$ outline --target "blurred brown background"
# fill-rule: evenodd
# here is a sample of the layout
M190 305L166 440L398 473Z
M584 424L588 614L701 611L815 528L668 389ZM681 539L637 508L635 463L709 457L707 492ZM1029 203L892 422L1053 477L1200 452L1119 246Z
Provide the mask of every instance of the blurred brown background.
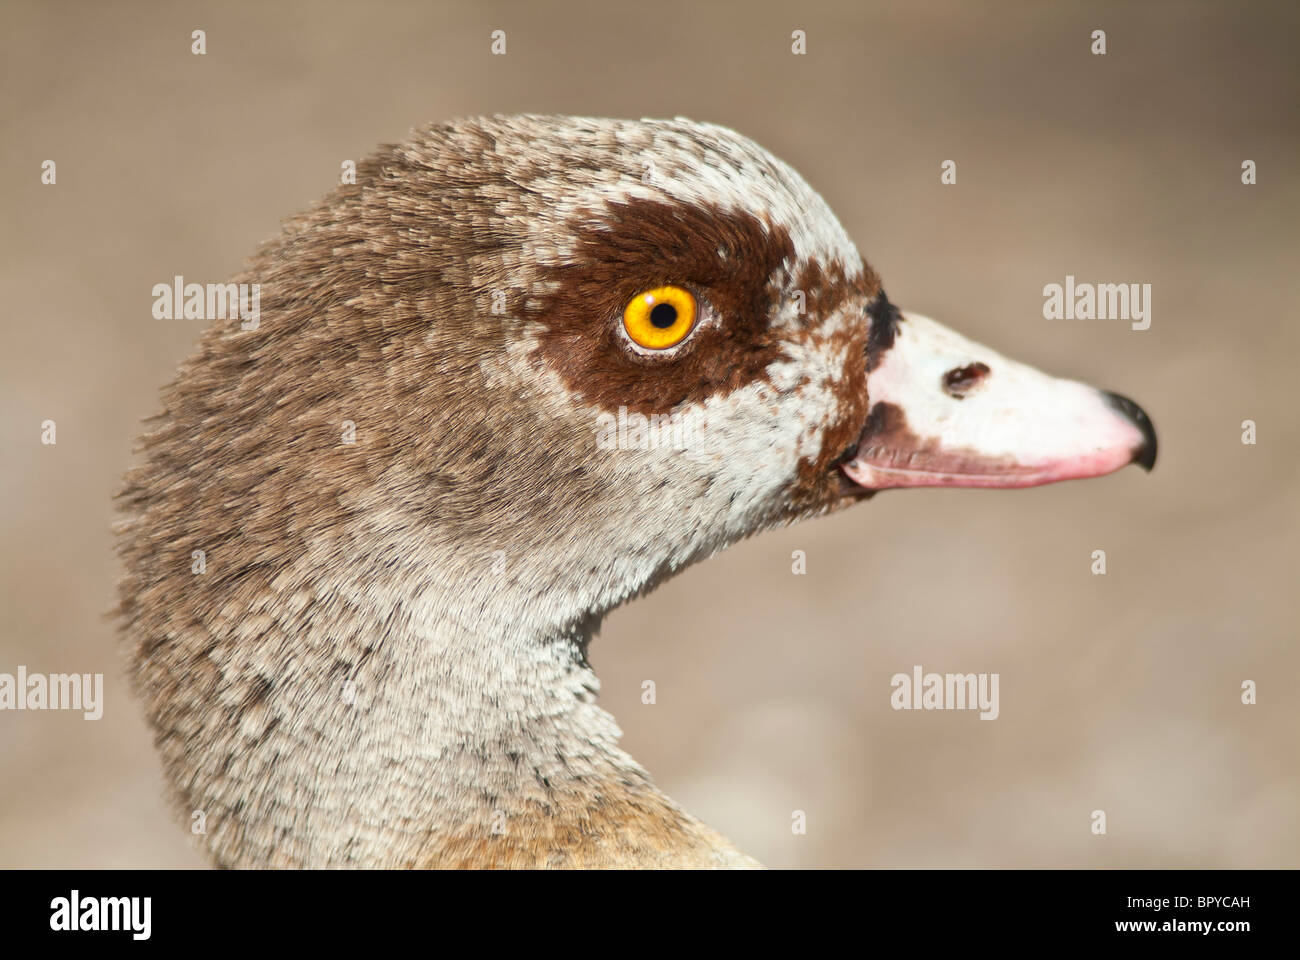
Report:
M736 127L794 165L828 199L898 302L1030 363L1135 396L1161 430L1158 469L1020 492L888 492L850 512L750 540L611 616L591 652L627 745L669 794L770 866L1300 866L1297 611L1297 243L1300 74L1294 52L1300 7L1259 4L548 3L6 4L0 34L3 289L0 670L105 672L107 707L99 723L68 713L0 713L0 866L201 866L165 807L149 737L123 682L108 610L114 601L110 501L142 419L199 332L199 322L153 320L151 286L178 274L200 282L226 279L279 222L334 186L341 166L422 122L476 113L553 112L631 117L684 115ZM888 678L912 668L1001 674L1001 718L981 723L972 712L892 712ZM1152 283L1152 328L1134 333L1124 321L1044 321L1042 287L1070 273L1086 281ZM507 31L508 55L489 56L491 30ZM1092 550L1107 550L1109 575L1090 575ZM58 421L58 446L40 445L43 419ZM957 161L958 185L940 186L940 162ZM1239 703L1242 680L1259 683L1258 706ZM640 705L641 680L657 681L658 705ZM1092 810L1107 811L1109 835L1090 834ZM207 56L190 55L193 29L207 30ZM1239 442L1244 418L1258 421L1258 445ZM1107 55L1088 52L1094 28L1107 30ZM807 31L807 55L790 54L791 30ZM1258 185L1240 184L1242 160L1258 163ZM57 161L57 186L40 185L44 159ZM807 576L790 574L794 549L807 550ZM807 811L808 835L791 835L794 809Z

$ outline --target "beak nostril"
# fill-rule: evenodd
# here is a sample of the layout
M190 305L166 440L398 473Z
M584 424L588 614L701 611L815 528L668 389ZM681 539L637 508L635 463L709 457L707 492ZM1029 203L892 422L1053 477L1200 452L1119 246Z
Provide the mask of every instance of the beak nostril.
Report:
M970 364L950 370L943 376L943 387L948 394L957 399L962 399L983 381L990 372L990 368L982 362L975 362Z

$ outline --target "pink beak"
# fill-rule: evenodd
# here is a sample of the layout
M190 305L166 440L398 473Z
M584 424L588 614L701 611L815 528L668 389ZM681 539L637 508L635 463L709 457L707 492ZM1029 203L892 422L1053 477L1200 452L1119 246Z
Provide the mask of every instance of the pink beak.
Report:
M840 467L855 484L868 490L931 486L1013 488L1104 475L1134 462L1150 471L1158 450L1155 431L1146 413L1132 400L1073 381L1054 378L972 342L923 316L898 313L881 295L883 309L873 305L867 381L870 411L855 454Z

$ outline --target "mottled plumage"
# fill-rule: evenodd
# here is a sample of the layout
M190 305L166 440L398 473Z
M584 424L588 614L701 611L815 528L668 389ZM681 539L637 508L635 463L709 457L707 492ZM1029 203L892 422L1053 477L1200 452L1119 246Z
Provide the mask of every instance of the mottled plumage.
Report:
M121 612L136 679L179 812L205 814L201 843L217 863L230 866L750 866L754 862L668 800L619 746L616 723L595 704L597 684L585 648L606 611L748 534L853 503L873 492L861 483L870 414L868 367L897 372L890 355L910 358L909 318L888 308L879 283L822 199L791 169L731 130L687 121L620 121L549 117L497 117L430 126L358 165L356 185L343 185L264 246L238 281L261 284L261 326L245 332L236 320L215 322L170 387L121 497ZM662 282L690 288L702 307L695 329L677 349L655 353L634 348L618 321L627 298ZM622 413L689 414L700 429L686 449L599 449L599 422ZM1141 439L1127 419L1108 442L1128 462ZM206 552L206 573L191 572L194 550ZM948 400L980 413L977 395Z

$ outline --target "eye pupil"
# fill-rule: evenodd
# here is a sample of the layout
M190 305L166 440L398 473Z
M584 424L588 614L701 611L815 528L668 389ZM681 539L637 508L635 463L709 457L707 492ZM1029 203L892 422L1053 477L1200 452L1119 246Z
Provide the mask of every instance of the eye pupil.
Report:
M673 326L677 319L678 315L677 309L669 303L661 302L652 308L650 315L650 321L656 328L667 329Z
M671 284L642 291L626 303L623 315L623 331L633 344L648 351L665 351L681 343L692 332L697 314L697 304L695 298L687 289Z

